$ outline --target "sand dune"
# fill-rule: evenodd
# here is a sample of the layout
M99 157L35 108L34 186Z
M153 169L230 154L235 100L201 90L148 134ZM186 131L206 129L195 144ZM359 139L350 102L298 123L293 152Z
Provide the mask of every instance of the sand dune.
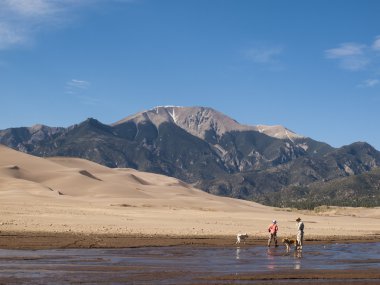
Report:
M155 174L141 172L131 169L111 169L86 160L74 158L40 158L16 151L0 145L0 231L30 231L137 234L198 235L233 235L239 232L247 232L252 236L263 237L267 235L266 228L272 219L277 219L280 227L280 235L295 236L295 220L299 215L305 220L306 234L310 236L371 236L380 235L380 208L373 209L321 208L319 212L298 211L287 209L278 209L247 201L214 196L194 188L177 179Z

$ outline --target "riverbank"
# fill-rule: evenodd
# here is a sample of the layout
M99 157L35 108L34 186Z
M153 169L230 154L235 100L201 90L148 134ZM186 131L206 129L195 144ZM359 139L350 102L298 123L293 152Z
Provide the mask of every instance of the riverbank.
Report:
M131 234L93 234L71 233L31 232L14 232L2 231L0 234L0 249L29 249L33 250L40 249L87 248L124 248L147 247L174 246L220 247L236 247L236 237L232 235L157 235ZM305 246L312 244L348 243L369 242L380 242L380 235L374 235L360 238L353 236L308 236L305 241ZM240 245L241 247L258 246L265 246L267 241L266 237L250 236L245 243ZM278 237L280 242L281 236Z
M316 270L296 271L292 270L276 272L276 273L271 272L239 275L231 275L214 278L215 277L207 278L205 279L212 284L264 284L279 284L284 285L300 283L327 285L327 284L342 285L350 284L363 285L378 284L380 277L380 272L376 269L363 269L361 270Z

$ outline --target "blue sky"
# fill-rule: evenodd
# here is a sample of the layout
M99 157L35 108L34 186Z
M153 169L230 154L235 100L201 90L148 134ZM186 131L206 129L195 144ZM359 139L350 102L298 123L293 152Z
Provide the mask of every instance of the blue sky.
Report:
M245 124L280 124L298 133L337 147L357 141L367 141L380 151L380 132L377 124L380 120L380 1L372 0L309 0L278 1L232 0L175 0L171 1L159 0L0 0L0 129L38 124L66 127L92 117L104 123L110 124L131 114L160 105L207 106L216 109Z

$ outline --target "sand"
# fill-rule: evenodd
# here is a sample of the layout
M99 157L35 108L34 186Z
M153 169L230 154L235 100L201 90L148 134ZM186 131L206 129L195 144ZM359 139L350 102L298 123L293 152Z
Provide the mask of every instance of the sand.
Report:
M188 240L182 243L203 243L207 239L211 244L218 240L220 244L233 243L237 233L246 232L249 236L249 242L264 241L267 236L267 227L273 218L278 221L280 237L294 237L296 232L295 227L295 219L300 216L305 224L305 240L380 240L380 208L322 208L319 212L268 207L252 202L214 196L197 189L177 179L155 174L141 172L131 169L111 169L86 160L74 158L38 158L0 145L0 247L12 244L10 240L19 240L18 246L22 244L23 237L47 237L44 241L39 243L39 247L52 245L54 237L70 237L71 247L80 246L80 240L87 240L83 246L101 245L101 237L119 237L126 240L120 246L131 244L140 237L148 239L153 243L165 240ZM69 241L56 246L70 246ZM111 246L112 242L104 242L104 246ZM17 242L11 247L17 248Z

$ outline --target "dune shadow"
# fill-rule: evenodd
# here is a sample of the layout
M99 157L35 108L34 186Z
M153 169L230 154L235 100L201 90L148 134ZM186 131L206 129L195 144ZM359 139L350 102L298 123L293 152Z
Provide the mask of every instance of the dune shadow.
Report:
M102 180L98 178L86 170L80 170L79 172L80 174L92 179L99 180L97 181L102 181Z
M131 179L132 178L137 182L142 185L150 185L152 184L147 181L133 174L130 174Z

